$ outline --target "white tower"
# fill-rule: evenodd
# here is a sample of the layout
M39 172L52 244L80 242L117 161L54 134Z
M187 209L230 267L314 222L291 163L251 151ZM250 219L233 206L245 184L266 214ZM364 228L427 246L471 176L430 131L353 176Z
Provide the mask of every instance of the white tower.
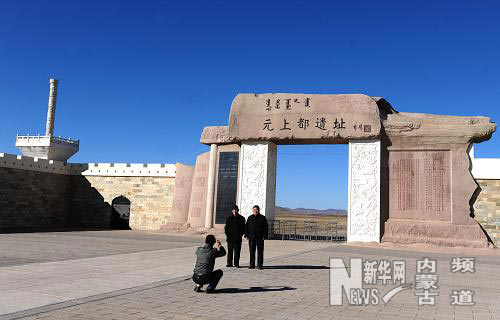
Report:
M50 86L46 127L45 135L29 136L31 135L23 136L17 135L16 140L16 146L21 152L25 156L42 158L50 160L66 161L79 150L79 140L73 140L54 136L54 129L56 104L58 84L58 80L54 79L50 79Z

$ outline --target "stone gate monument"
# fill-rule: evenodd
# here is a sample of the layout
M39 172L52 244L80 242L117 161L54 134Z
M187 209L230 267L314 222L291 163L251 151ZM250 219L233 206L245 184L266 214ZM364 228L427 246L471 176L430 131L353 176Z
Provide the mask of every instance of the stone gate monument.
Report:
M249 216L252 205L259 205L263 214L273 220L275 208L277 144L349 144L348 241L366 241L425 242L443 245L488 246L488 238L474 218L472 206L477 185L470 173L471 164L468 151L472 144L488 140L496 128L488 117L466 117L397 112L385 99L361 94L239 94L232 103L228 126L205 127L201 137L201 143L210 145L210 153L199 157L195 168L189 212L173 212L181 221L204 221L205 227L212 227L216 221L221 221L217 208L231 202L236 202L244 216ZM235 154L230 163L220 164L228 152ZM236 187L218 185L221 180ZM193 207L193 201L200 203Z

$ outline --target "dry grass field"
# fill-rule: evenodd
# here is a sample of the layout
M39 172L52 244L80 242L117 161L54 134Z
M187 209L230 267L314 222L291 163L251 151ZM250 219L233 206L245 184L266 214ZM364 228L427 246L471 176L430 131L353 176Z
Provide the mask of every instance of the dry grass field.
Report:
M296 224L296 233L300 235L308 234L304 227L304 222L311 222L315 223L315 228L320 234L324 234L328 231L336 230L336 233L346 235L347 215L341 214L310 213L297 211L289 212L278 207L275 214L275 221L279 221L281 227L281 231L277 230L278 226L275 227L275 233L283 233L283 221L294 221ZM336 226L332 224L336 222Z

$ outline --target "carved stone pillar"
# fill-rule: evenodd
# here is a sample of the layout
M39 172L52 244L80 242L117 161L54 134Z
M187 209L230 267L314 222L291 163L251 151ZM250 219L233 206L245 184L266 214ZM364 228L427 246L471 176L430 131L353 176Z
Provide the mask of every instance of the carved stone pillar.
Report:
M214 221L214 205L215 183L216 170L217 150L217 144L211 144L209 163L208 170L208 185L206 206L205 223L205 228L212 228Z
M277 145L271 142L252 142L248 141L241 144L239 163L239 174L238 185L237 202L240 208L240 214L247 218L252 212L252 207L257 204L261 210L261 214L265 215L267 219L274 220L275 206Z
M54 79L50 79L50 89L49 94L48 109L46 125L46 136L53 136L54 130L55 115L56 109L57 90L58 88L58 80Z
M381 150L380 140L367 141L365 140L351 140L349 143L349 172L348 213L347 242L357 241L364 242L380 242L380 172Z

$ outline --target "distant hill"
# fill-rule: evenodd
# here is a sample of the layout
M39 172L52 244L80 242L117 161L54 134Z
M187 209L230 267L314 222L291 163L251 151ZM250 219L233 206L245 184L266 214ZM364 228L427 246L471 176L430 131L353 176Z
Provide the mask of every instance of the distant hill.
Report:
M288 208L284 207L276 206L276 213L279 214L314 214L335 215L347 215L347 210L339 209L326 209L322 210L318 209L298 208Z

